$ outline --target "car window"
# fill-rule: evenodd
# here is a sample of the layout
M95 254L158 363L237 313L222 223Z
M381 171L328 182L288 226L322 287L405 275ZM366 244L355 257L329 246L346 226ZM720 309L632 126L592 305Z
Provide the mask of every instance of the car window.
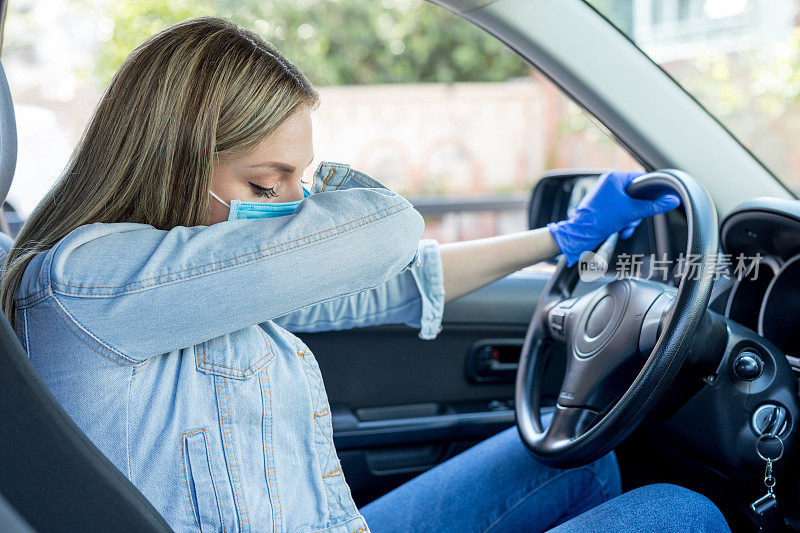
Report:
M585 0L611 21L712 113L786 185L796 193L800 191L800 159L797 155L800 142L800 15L796 1L786 0Z
M17 175L7 200L23 219L56 180L104 88L129 51L148 36L166 26L192 16L213 15L226 17L264 36L298 66L320 90L322 103L313 116L316 165L322 160L342 161L368 173L410 199L426 218L425 236L447 242L491 236L527 229L527 204L531 189L546 169L576 167L641 169L595 121L496 39L438 6L419 0L284 2L205 0L200 1L150 0L142 2L96 2L89 0L20 0L9 4L2 55L17 108L20 154Z

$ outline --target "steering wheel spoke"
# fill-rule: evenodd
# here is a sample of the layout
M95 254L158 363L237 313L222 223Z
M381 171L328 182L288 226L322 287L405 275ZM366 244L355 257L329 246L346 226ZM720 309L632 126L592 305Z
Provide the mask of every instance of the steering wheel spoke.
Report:
M599 416L597 412L590 409L579 407L566 407L556 404L551 420L542 437L543 442L550 449L556 451L561 449L569 443L583 434L592 426Z

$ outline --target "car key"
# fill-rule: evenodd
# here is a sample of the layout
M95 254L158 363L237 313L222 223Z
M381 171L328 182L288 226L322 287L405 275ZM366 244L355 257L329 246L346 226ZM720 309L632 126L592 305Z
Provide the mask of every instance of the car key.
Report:
M765 532L780 531L784 530L784 522L782 513L779 508L777 500L774 494L774 489L776 481L773 471L773 463L778 461L782 457L784 449L783 441L776 434L764 432L756 441L756 451L760 458L766 461L765 473L763 482L767 489L767 493L753 502L750 506L754 513L757 522L759 526L759 531ZM775 438L780 444L779 452L766 452L766 455L762 453L761 446L762 441L767 438Z

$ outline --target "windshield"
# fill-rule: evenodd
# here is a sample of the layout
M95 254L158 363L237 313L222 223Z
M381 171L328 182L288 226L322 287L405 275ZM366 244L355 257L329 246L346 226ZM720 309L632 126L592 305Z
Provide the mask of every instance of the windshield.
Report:
M793 0L585 0L609 19L713 114L788 187L797 194L800 190L800 49L800 10Z

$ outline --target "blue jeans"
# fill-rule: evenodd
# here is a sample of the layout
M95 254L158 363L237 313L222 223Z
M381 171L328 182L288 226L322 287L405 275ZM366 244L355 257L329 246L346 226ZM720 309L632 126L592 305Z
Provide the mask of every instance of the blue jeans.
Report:
M515 426L502 431L423 473L359 509L373 533L429 531L444 532L542 532L554 527L553 533L596 531L613 532L670 531L729 531L722 514L707 498L687 489L667 484L650 485L620 495L620 474L613 452L591 464L567 470L551 468L536 461L522 442Z

